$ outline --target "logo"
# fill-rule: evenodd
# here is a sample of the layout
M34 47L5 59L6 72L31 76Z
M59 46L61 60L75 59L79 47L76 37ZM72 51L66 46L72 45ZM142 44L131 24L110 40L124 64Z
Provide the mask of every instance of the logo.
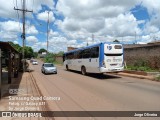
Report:
M110 50L112 49L112 46L107 46L107 49Z
M2 117L11 117L11 112L2 112Z
M26 91L24 89L9 89L9 94L22 94Z

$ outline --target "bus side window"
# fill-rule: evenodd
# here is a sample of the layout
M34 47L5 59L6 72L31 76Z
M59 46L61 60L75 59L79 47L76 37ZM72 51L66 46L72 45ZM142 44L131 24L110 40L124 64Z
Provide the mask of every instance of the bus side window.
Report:
M83 58L83 51L82 49L79 53L79 59Z
M65 60L65 54L63 54L63 63Z
M78 51L74 52L74 59L78 59L78 52L76 52Z
M86 49L85 49L83 54L83 58L90 58L90 54L91 52L90 48Z
M69 59L68 58L68 52L65 56L65 60Z
M91 58L98 58L99 56L99 47L98 46L96 47L91 48Z

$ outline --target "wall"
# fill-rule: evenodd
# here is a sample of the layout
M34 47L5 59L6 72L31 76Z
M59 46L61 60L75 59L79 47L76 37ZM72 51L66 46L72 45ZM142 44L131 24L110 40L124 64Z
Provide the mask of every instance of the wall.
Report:
M63 56L55 56L55 60L59 63L63 63Z
M160 69L160 44L158 43L156 44L149 44L137 46L138 45L133 46L135 45L129 46L125 45L124 48L124 58L127 65L133 65L133 66L140 62L143 62L148 66L155 69Z

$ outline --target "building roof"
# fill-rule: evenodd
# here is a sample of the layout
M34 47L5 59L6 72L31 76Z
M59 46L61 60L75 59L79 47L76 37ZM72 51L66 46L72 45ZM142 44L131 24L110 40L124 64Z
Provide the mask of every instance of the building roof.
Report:
M16 49L11 46L8 42L4 42L0 41L0 48L5 49L7 49L17 53L19 53Z
M158 43L154 43L144 44L125 44L123 45L124 49L135 48L142 48L149 47L160 46L160 42L156 42Z

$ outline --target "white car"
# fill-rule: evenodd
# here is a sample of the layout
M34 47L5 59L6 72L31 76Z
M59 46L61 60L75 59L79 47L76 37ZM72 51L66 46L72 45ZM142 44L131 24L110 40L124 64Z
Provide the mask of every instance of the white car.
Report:
M42 65L41 72L45 74L53 73L57 74L57 68L53 65L55 64L49 63L45 63Z
M33 60L32 63L32 65L38 65L38 62L35 60Z

